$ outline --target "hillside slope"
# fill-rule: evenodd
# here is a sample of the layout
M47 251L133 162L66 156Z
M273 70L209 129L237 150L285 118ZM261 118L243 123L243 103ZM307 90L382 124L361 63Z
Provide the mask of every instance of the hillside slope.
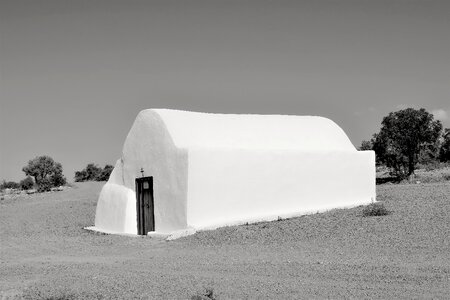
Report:
M447 298L450 287L450 184L385 185L377 186L378 199L392 212L386 217L361 217L361 208L338 210L286 220L223 228L213 231L207 231L169 242L153 238L95 234L82 228L94 224L96 202L102 183L80 183L74 188L61 192L41 194L0 201L0 229L1 245L0 296L30 299L67 298L71 299L132 298L187 299L206 288L212 288L218 299L299 299L322 298Z

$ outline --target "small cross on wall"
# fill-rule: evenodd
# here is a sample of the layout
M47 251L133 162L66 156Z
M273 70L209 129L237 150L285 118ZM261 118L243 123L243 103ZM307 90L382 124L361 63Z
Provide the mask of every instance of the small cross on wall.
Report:
M141 170L140 171L142 175L141 177L144 177L144 170L141 166Z

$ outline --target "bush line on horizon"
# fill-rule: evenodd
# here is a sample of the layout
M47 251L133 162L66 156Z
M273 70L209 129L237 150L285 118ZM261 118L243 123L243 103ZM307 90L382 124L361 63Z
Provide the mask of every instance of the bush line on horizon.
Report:
M375 150L377 167L386 166L393 179L385 181L398 182L410 181L416 178L415 171L418 167L427 171L442 169L450 163L450 128L444 128L439 120L434 120L434 115L423 109L406 108L389 114L382 119L380 132L373 134L371 140L363 140L358 150ZM50 156L42 155L31 160L22 169L27 177L19 182L9 181L4 180L0 185L0 190L8 189L18 189L27 190L34 187L40 192L50 191L54 187L64 185L68 182L62 173L62 164L53 160ZM83 170L75 172L74 182L93 181L107 181L114 167L108 164L103 168L93 163L89 163ZM438 180L450 181L450 174L442 174ZM433 181L427 178L428 183Z
M26 191L35 188L37 192L45 192L50 191L53 189L67 184L67 181L63 174L62 164L53 160L50 156L44 155L42 156L38 156L33 159L29 160L28 164L21 169L27 176L19 182L9 181L3 180L0 184L0 191L7 189L18 190L22 190ZM84 170L75 172L75 182L88 181L107 181L114 167L112 165L106 164L104 168L101 168L91 162Z

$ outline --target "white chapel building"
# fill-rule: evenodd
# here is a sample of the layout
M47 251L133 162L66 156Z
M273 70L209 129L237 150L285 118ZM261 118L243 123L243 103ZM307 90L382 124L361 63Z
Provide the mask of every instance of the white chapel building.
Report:
M375 201L375 155L373 151L357 151L343 130L331 120L322 117L312 116L233 114L213 114L164 109L148 109L139 113L125 141L121 158L117 161L108 182L104 185L98 200L94 230L112 233L145 234L149 232L167 234L185 230L207 229L249 222L265 221L339 208L357 206Z

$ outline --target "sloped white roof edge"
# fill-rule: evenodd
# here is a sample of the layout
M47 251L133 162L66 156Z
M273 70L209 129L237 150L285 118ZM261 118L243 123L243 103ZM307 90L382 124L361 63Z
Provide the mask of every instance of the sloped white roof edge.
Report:
M327 118L315 116L273 115L208 113L166 109L145 109L138 114L142 119L155 118L155 112L164 123L175 145L180 148L209 148L279 150L328 151L357 151L350 140L342 129L334 122Z

